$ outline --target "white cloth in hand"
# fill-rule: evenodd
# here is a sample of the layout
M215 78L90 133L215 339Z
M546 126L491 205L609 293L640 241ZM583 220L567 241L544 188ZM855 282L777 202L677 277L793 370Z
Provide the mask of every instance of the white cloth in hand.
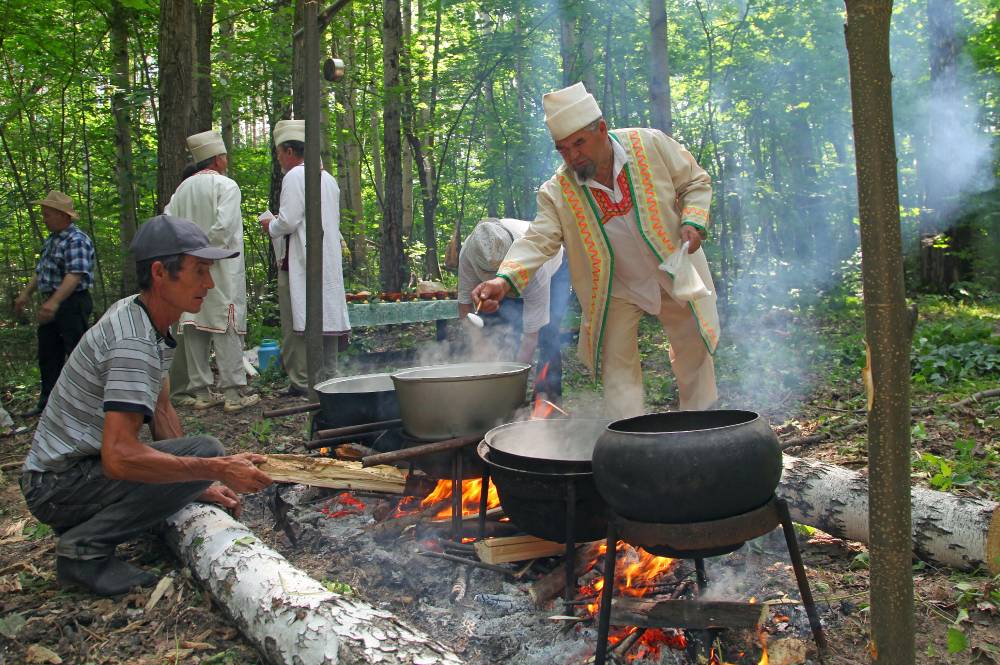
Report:
M659 269L670 275L674 280L673 297L679 301L690 302L712 295L697 272L692 263L688 251L690 242L684 242L681 247L668 257L664 262L659 265Z

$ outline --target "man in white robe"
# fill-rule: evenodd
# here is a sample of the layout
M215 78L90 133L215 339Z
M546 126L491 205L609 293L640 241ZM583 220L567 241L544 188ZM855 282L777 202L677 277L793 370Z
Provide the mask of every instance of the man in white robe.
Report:
M305 395L309 387L305 337L306 309L306 274L305 175L304 156L305 148L305 120L282 120L275 125L274 136L277 158L283 173L279 213L275 216L269 212L262 214L260 220L263 230L270 235L279 265L278 290L282 332L282 363L290 381L288 394ZM339 188L333 176L321 170L321 213L323 228L323 312L324 362L316 375L326 379L336 371L331 362L338 347L345 345L350 330L343 279L340 229Z
M194 221L206 234L213 245L240 252L237 258L212 265L211 276L215 285L208 293L199 312L182 314L178 323L177 348L170 372L171 399L174 404L206 409L222 404L225 412L235 412L257 403L260 396L241 394L248 383L243 361L243 337L246 332L246 315L247 307L243 228L240 209L241 195L238 185L225 175L228 167L228 155L221 135L213 130L188 136L187 146L193 160L192 173L182 181L164 210L166 214ZM221 395L210 390L214 382L210 364L210 351L214 349Z
M574 290L583 309L578 351L582 362L603 379L605 402L611 417L631 417L645 410L638 342L638 324L644 312L657 317L670 340L669 358L678 386L680 409L711 409L718 399L713 360L719 337L719 323L712 280L701 244L707 233L711 193L710 178L684 147L658 130L634 128L609 131L594 97L579 83L543 96L547 125L564 163L538 191L538 213L523 238L515 241L493 279L476 286L472 296L485 312L495 311L506 293L521 291L540 267L565 245ZM687 243L690 264L711 294L693 301L675 291L673 278L657 267Z

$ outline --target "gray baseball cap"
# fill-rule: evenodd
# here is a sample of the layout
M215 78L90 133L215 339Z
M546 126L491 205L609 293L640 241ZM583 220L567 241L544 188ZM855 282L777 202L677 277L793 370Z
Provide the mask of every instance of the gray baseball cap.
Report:
M202 229L190 220L163 214L151 218L141 225L131 244L131 250L137 262L170 255L185 254L201 258L216 260L238 257L241 252L210 246L208 238Z

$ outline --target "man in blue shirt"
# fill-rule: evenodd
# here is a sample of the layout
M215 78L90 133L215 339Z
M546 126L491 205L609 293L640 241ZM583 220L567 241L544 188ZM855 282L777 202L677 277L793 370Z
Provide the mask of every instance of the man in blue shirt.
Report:
M69 355L73 350L88 327L93 306L89 290L93 284L94 247L90 238L73 223L80 216L74 209L73 199L61 192L52 189L45 199L33 202L40 205L44 222L50 234L45 242L33 277L16 299L14 305L15 314L21 314L35 291L40 294L42 302L37 312L38 330L38 360L41 378L41 391L37 406L23 415L32 416L41 413Z

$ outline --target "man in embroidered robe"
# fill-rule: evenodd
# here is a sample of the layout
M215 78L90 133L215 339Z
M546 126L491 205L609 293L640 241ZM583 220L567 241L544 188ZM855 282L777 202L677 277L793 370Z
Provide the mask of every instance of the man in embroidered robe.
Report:
M710 178L684 147L658 130L638 128L609 131L594 97L579 83L543 96L547 125L564 163L538 191L538 213L524 237L514 242L494 278L477 286L472 296L485 312L495 311L506 294L522 290L536 270L565 245L573 286L582 308L578 353L585 365L603 377L605 400L610 416L627 418L645 411L638 345L638 324L644 312L658 317L670 341L670 359L678 387L681 410L710 409L718 399L712 355L718 344L719 326L713 284L701 243L706 235L711 195ZM657 267L685 242L689 243L690 261L712 295L688 303L674 298L672 278Z
M187 137L187 146L194 163L165 208L165 213L194 221L206 234L213 244L239 253L236 258L213 264L210 270L215 286L206 296L200 311L183 313L177 325L177 348L170 372L171 398L174 404L204 409L222 404L225 411L234 412L257 403L260 396L240 394L247 382L243 359L243 336L246 332L247 307L243 228L240 209L241 193L237 184L225 175L228 167L228 156L222 137L217 131L207 131ZM221 395L210 390L214 380L210 364L210 351L214 347Z
M283 174L278 216L266 211L260 217L261 228L270 236L279 265L278 291L282 333L282 363L290 382L286 395L305 395L309 387L305 337L306 311L306 258L307 250L305 208L305 120L282 120L275 124L273 135L277 158ZM345 295L342 265L339 200L339 187L334 177L321 168L320 197L323 233L322 326L324 345L324 365L316 369L319 380L335 375L334 361L337 351L346 349L350 327Z

